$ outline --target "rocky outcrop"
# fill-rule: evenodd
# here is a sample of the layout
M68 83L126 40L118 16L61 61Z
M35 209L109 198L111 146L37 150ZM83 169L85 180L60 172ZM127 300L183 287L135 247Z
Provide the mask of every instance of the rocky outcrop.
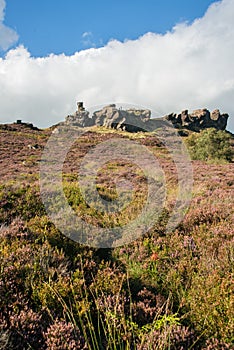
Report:
M95 125L103 126L108 128L112 128L124 130L131 132L144 131L146 126L146 122L150 119L151 115L151 110L143 110L129 109L127 110L117 109L115 103L105 107L101 111L94 112L93 116L93 120Z
M67 115L65 123L70 125L82 127L95 126L103 126L108 128L112 128L124 130L131 132L144 131L146 127L146 123L150 120L151 115L151 111L147 109L145 110L132 109L124 110L117 108L115 104L113 104L106 106L100 110L93 113L92 117L89 116L89 112L84 109L82 104L81 108L80 101L78 104L78 110L72 115Z
M103 126L108 128L112 128L129 131L129 132L148 131L154 130L160 126L160 119L155 119L151 118L151 111L148 109L128 109L124 110L121 108L117 108L115 104L111 104L97 111L96 110L90 118L89 112L85 110L82 102L77 102L78 110L72 115L68 115L66 118L65 124L82 127L97 126ZM175 128L182 129L186 129L199 132L200 130L213 127L219 130L225 130L228 118L228 114L221 114L219 110L217 109L211 112L206 109L199 109L189 113L187 109L178 114L172 113L160 118L162 120L171 122Z
M225 130L227 125L228 114L221 114L219 110L217 109L212 112L206 109L198 109L189 114L187 109L178 114L173 113L165 116L165 119L172 122L172 123L176 128L180 128L195 131L199 131L206 128L215 128L219 130Z
M92 126L93 124L93 122L91 118L89 118L89 112L85 110L85 109L82 102L78 102L77 105L78 109L77 110L73 115L68 115L66 118L66 122L64 123L71 125L82 127Z

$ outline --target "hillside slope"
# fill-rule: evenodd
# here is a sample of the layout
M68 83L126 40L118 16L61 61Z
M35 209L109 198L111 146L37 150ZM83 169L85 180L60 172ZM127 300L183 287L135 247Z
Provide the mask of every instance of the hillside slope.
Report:
M164 173L166 185L166 196L162 210L149 231L130 243L111 249L94 248L75 242L62 234L48 217L40 197L39 174L42 152L54 129L39 130L23 125L0 125L0 247L1 251L0 300L0 349L8 349L153 349L234 349L234 207L234 163L192 160L193 176L192 200L185 216L173 231L166 232L166 225L173 209L178 191L178 181L177 166L168 150L154 133L130 133L98 127L87 128L67 153L63 167L63 188L68 202L76 213L89 223L101 227L122 226L137 217L141 211L147 196L148 179L139 167L124 160L111 159L108 164L100 166L96 179L97 192L102 198L111 203L119 197L115 187L123 180L132 183L133 198L129 205L121 212L108 214L97 210L85 201L78 186L78 172L85 155L93 151L97 145L116 140L129 140L143 146L152 152Z

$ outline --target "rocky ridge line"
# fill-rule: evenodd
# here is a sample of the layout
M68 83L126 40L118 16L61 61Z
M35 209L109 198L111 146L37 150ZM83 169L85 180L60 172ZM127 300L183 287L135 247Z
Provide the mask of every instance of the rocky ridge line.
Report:
M103 107L100 111L95 111L90 118L89 113L84 107L82 102L77 102L78 108L75 113L66 117L65 124L68 125L83 127L98 126L103 126L109 128L124 130L131 132L146 131L152 131L159 127L160 127L160 121L169 121L178 129L185 129L198 132L206 128L215 128L218 130L225 130L227 125L228 114L221 114L219 110L217 109L212 112L205 108L196 110L191 113L185 110L178 114L172 113L160 118L151 118L151 111L148 109L129 109L125 110L118 108L113 104Z

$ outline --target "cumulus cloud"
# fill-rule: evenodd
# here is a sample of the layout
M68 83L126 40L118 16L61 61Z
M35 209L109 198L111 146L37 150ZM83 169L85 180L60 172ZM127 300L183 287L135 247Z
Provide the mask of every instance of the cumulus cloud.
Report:
M78 52L71 56L61 55L51 55L47 57L37 58L31 57L29 52L21 46L8 52L5 58L0 60L0 116L2 122L10 121L19 118L32 122L41 127L45 127L61 120L68 114L74 112L77 99L83 101L87 107L106 103L119 102L135 104L151 108L161 115L186 108L191 109L206 107L210 109L218 108L230 114L229 129L234 130L234 27L233 23L234 13L234 0L223 0L210 6L205 15L191 24L185 23L178 24L169 32L163 35L155 33L148 33L133 41L120 42L113 40L101 48L94 48Z
M4 14L5 7L6 5L5 0L0 0L0 52L1 50L5 51L18 40L18 36L16 32L10 28L4 25L3 20L4 22L4 18L5 12Z

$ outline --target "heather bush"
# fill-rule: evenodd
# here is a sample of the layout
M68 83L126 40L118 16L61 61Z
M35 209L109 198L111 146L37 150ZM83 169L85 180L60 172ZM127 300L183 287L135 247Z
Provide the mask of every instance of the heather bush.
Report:
M155 294L144 287L142 290L137 293L136 300L134 300L131 307L132 307L132 311L133 319L138 325L142 326L146 324L152 323L156 317L162 314L165 308L166 302L165 298L161 295L157 294L155 296Z
M38 237L37 238L37 242L43 242L44 240L48 241L51 247L57 248L64 252L65 256L69 258L70 262L76 259L77 255L81 253L84 255L87 250L78 243L75 242L63 235L55 226L49 219L46 215L40 216L36 215L36 216L30 219L27 223L27 227L30 231L35 233ZM90 251L88 254L92 252Z
M10 323L10 327L8 328L10 331L10 340L13 348L18 350L30 348L42 349L44 348L43 331L46 325L46 321L42 318L42 314L34 311L26 307L22 310L18 312L14 312L11 314L9 319Z
M220 341L216 338L212 338L208 340L207 339L205 346L201 349L204 350L229 350L233 349L233 345L231 344L225 343L221 341Z
M233 308L234 240L233 163L219 164L200 161L193 162L194 176L193 201L183 220L173 232L164 231L174 203L177 184L175 166L169 162L170 155L155 144L153 140L141 135L139 140L157 154L169 185L167 189L169 199L159 219L148 233L131 243L115 249L95 249L83 246L63 235L47 217L39 196L39 189L36 176L21 175L22 181L8 182L0 186L0 348L4 350L23 349L60 349L119 350L174 349L227 350L233 348L234 340ZM144 201L145 179L139 171L134 176L123 163L120 167L113 163L108 163L103 173L98 174L97 185L99 194L109 202L117 197L111 172L114 168L118 180L122 176L128 180L135 179L134 187L133 206L127 206L120 216L101 213L85 203L76 183L77 175L68 174L64 178L65 194L70 204L84 219L101 226L122 225L136 216ZM200 149L203 158L208 145L211 150L208 160L216 158L230 160L227 144L228 138L224 132L210 130L189 136L190 147L194 152ZM89 142L83 140L76 151L83 154ZM102 135L97 133L94 141L98 142ZM74 167L68 161L65 167ZM222 152L217 152L217 147L221 147ZM55 208L60 202L55 200Z
M48 350L83 350L88 349L84 339L80 334L80 330L76 327L70 322L66 322L65 320L61 320L55 319L54 323L48 327L44 335L45 340Z
M234 301L233 274L226 274L222 277L222 271L217 271L213 270L212 274L208 274L203 276L194 276L192 283L194 283L188 294L188 298L190 305L191 320L196 324L197 329L206 333L206 336L224 340L226 342L234 342L234 312L233 307Z
M155 330L151 330L149 333L145 334L141 342L137 346L137 350L164 350L168 349L175 350L185 350L194 348L193 345L195 345L196 337L193 330L191 330L187 327L175 324L174 325L173 317L167 319L171 321L167 323L163 328L159 328Z
M0 223L10 223L14 218L19 217L26 221L36 216L45 214L45 209L40 198L39 186L30 186L29 184L25 183L18 184L14 183L10 183L0 187Z

